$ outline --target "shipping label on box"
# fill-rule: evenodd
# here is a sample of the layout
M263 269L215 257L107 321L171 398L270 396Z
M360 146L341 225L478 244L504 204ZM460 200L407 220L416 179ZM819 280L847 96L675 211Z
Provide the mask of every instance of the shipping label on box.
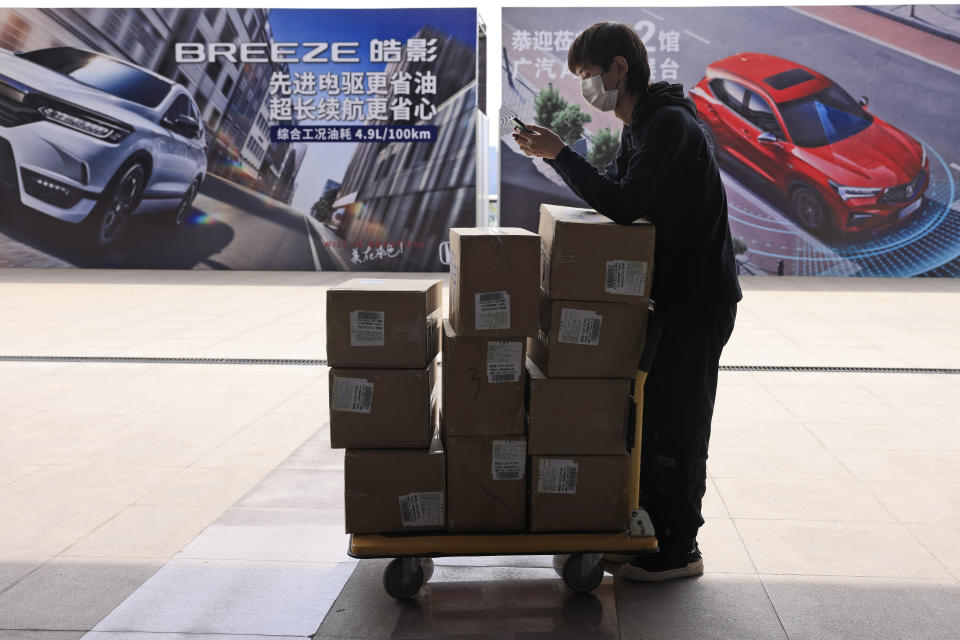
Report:
M353 347L384 346L385 313L381 311L357 310L350 312L350 345Z
M606 262L606 282L604 292L612 294L643 297L647 290L646 286L648 263L639 261L625 260L614 260Z
M331 410L336 411L356 412L369 414L372 409L374 383L362 378L345 377L338 375L331 375L332 392L331 403Z
M565 343L598 346L599 342L602 323L602 316L594 311L568 308L561 306L561 317L558 335L558 340Z
M492 330L510 330L510 296L508 291L494 291L492 292L475 293L475 326L477 330L485 331Z
M404 495L399 497L402 527L442 527L445 522L445 497L443 492L423 492Z
M525 474L527 449L525 440L494 440L492 444L492 456L491 479L496 480L522 480Z
M523 371L524 341L509 341L489 340L487 344L486 371L488 384L516 383L520 381L522 371Z
M538 483L537 492L544 493L576 494L579 465L572 460L562 459L544 459L540 460L538 472Z

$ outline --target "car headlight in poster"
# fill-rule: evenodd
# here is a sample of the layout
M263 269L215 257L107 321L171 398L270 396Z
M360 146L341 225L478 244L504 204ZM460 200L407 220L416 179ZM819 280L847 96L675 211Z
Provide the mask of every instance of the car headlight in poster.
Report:
M478 16L475 9L412 10L132 9L2 9L0 16L0 186L5 192L0 218L0 266L100 266L170 268L443 271L443 245L451 226L472 226L476 220L476 159L479 110L477 83Z
M960 276L960 208L956 182L960 174L960 133L951 123L953 106L960 98L960 32L944 21L938 34L894 8L835 7L587 8L504 8L503 13L503 70L501 128L501 224L536 228L539 202L585 206L545 162L521 154L511 136L510 115L551 129L602 171L616 154L623 123L611 113L591 109L580 96L580 80L567 69L567 52L579 31L603 19L631 24L648 50L652 81L679 82L696 105L706 140L718 160L728 197L729 219L741 274L900 276Z

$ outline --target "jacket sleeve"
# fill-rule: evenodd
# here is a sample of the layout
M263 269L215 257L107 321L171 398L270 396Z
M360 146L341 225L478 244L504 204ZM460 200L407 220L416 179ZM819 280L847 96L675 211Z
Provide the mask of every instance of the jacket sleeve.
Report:
M678 157L687 144L685 124L679 115L669 114L653 125L639 147L628 156L626 172L620 180L599 171L584 158L567 146L549 163L579 197L600 213L620 224L628 224L640 218L647 218L656 223L651 217L650 206L676 162Z
M621 176L625 168L624 165L627 153L625 149L629 145L627 129L624 127L621 132L621 140L614 158L610 164L608 164L604 171L605 175L610 178L616 180Z

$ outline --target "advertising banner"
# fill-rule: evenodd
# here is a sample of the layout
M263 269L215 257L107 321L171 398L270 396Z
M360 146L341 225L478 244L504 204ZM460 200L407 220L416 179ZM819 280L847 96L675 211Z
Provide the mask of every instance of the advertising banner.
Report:
M624 124L611 113L594 110L581 97L580 80L567 69L567 52L578 33L596 21L613 20L633 26L648 50L652 81L679 83L696 104L709 143L718 160L727 193L731 228L740 273L823 276L960 276L960 129L953 124L960 97L960 16L957 7L911 5L899 13L892 7L504 8L503 13L503 93L500 126L501 224L536 229L540 202L585 206L543 160L525 157L511 137L510 116L551 129L602 171L613 160Z
M0 266L49 266L228 269L441 271L449 228L476 224L478 100L478 17L475 9L407 10L139 9L0 9Z

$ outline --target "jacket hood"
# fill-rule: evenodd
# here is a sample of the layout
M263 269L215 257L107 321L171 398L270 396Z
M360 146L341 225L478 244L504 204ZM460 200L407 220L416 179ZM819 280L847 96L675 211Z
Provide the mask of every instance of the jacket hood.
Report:
M699 119L695 104L692 100L684 95L683 86L679 84L673 84L661 81L649 85L646 92L641 97L634 111L635 118L639 110L651 112L663 106L682 106L696 118Z

